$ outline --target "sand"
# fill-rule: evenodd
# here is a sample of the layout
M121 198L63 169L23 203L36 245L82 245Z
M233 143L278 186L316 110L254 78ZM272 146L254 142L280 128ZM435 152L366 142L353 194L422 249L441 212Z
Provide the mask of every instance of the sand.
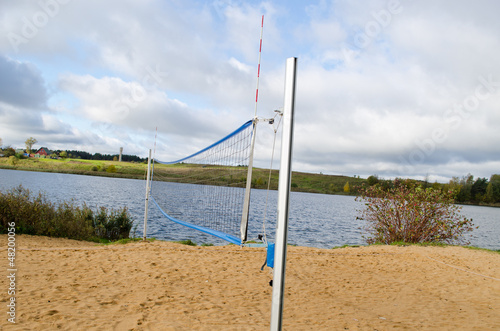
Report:
M269 284L272 274L269 268L260 270L265 258L264 248L241 248L236 246L194 247L165 242L140 242L123 245L97 246L91 243L63 239L17 235L16 240L16 325L7 322L8 278L0 276L2 317L0 325L3 330L269 330L272 289ZM372 246L331 250L289 246L288 252L283 325L286 330L500 330L500 254L457 247L413 247ZM0 235L0 264L7 274L7 236Z

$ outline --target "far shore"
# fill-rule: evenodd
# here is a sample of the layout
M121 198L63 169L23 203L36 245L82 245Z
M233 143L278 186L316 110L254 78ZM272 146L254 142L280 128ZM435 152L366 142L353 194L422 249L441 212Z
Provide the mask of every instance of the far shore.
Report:
M143 163L135 162L125 162L98 160L68 159L61 160L53 159L27 159L17 160L17 164L13 165L8 164L8 158L0 158L0 169L30 171L95 176L134 179L145 180L147 165ZM347 193L343 190L345 183L349 182L352 187L360 185L367 180L354 177L297 172L293 172L292 177L292 185L291 190L295 192L316 193L323 194L357 196L354 191ZM254 173L253 177L257 179L252 185L252 188L263 189L267 189L267 179L269 175L269 169L254 168ZM270 190L277 190L278 178L278 170L273 170ZM473 205L491 207L500 207L500 203L460 203L463 205ZM160 167L164 165L157 165L157 171L161 171ZM183 166L175 165L177 169ZM110 169L112 165L114 169Z

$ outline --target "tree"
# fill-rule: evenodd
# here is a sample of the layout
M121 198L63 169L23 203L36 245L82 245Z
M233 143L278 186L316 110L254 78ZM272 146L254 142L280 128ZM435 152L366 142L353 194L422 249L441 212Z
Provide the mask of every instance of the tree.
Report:
M487 186L486 191L486 193L484 197L484 201L487 203L491 203L494 202L493 187L492 182L490 181Z
M473 184L471 188L471 197L473 201L478 202L482 201L483 200L486 193L487 188L488 184L488 179L486 178L477 178L475 182Z
M361 189L361 194L355 200L365 202L366 207L358 218L367 221L366 228L370 236L366 239L368 243L380 243L389 244L395 242L418 243L429 242L462 243L464 234L473 230L472 220L460 215L461 206L454 205L454 191L448 191L444 192L430 188L425 189L411 181L396 179L392 188L385 190L379 185Z
M379 179L377 175L372 175L367 178L367 181L370 186L376 185L375 184L379 183Z
M495 174L490 177L490 182L492 185L492 189L491 187L492 193L492 195L495 202L500 202L500 176L499 174Z
M2 145L3 144L2 139L1 137L0 140L0 149Z
M448 186L449 190L450 190L454 191L458 193L459 192L461 188L460 179L459 177L453 176L451 180L449 182Z
M432 184L432 188L438 190L442 190L443 185L442 185L436 181Z
M38 142L35 138L31 137L25 141L26 149L27 153L31 154L31 150L33 145L34 145Z
M474 183L474 179L473 175L469 174L468 175L463 177L460 181L460 190L456 196L457 203L458 202L466 202L470 201L473 197L471 191L472 191L472 187Z
M14 155L16 154L15 150L11 147L10 146L8 147L3 150L4 157L16 156Z
M59 157L63 158L64 159L68 157L66 156L68 156L66 151L62 151L59 153Z

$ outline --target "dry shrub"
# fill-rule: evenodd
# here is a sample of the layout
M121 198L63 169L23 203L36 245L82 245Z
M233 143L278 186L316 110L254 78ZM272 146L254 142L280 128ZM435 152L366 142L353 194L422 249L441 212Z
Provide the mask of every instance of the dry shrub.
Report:
M379 184L369 187L364 187L360 190L361 194L355 199L365 202L366 207L358 218L367 221L366 230L369 235L366 239L367 243L377 243L390 244L394 242L419 243L443 243L454 244L467 243L464 239L465 234L473 230L472 220L460 215L461 207L454 204L454 191L442 191L431 188L422 188L413 181L396 179L393 183L392 187L384 189Z

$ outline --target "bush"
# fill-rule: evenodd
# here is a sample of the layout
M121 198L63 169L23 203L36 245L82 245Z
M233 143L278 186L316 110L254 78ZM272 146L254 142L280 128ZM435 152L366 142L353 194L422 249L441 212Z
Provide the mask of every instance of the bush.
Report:
M124 208L120 211L112 210L109 214L105 207L101 207L99 211L96 215L92 217L93 221L93 226L95 230L96 234L99 238L104 238L110 240L116 240L121 239L128 238L132 227L132 222L126 208Z
M16 156L14 155L16 154L14 149L13 148L9 146L10 147L6 147L3 151L4 157Z
M12 166L14 166L18 163L18 159L13 155L12 155L8 157L8 164Z
M109 165L106 169L105 171L109 173L116 173L116 167L113 165Z
M17 234L42 235L56 237L63 237L72 239L96 241L100 239L115 240L129 237L133 222L126 208L117 211L113 210L109 211L102 206L97 214L84 204L81 208L72 202L63 202L58 205L53 204L41 193L34 197L29 190L20 186L5 193L0 192L0 221L2 228L0 233L4 233L8 228L7 224L15 221Z
M366 207L358 218L367 221L366 229L370 236L366 240L369 244L376 243L390 244L394 242L419 243L429 242L440 243L464 243L463 235L473 230L472 220L460 215L461 206L454 205L454 192L450 191L444 192L430 188L424 189L409 180L404 181L396 179L390 188L384 189L379 185L364 187L360 190L361 194L355 199L365 201Z

